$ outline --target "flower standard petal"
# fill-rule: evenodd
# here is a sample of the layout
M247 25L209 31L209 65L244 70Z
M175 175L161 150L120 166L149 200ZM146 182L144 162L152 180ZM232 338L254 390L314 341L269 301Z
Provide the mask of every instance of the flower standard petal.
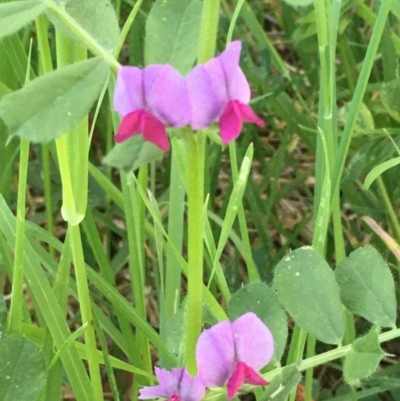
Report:
M218 58L209 61L205 64L196 66L189 74L186 79L189 95L191 111L191 125L194 130L202 129L208 126L215 121L222 112L228 100L228 97L224 73Z
M121 67L118 71L114 94L114 105L115 109L120 115L124 116L132 112L140 109L144 109L143 75L143 70L136 67L126 66L128 67Z
M190 119L190 107L188 95L187 85L184 78L179 72L169 65L152 65L144 69L144 79L145 99L147 110L164 122L175 128L181 127L189 123Z
M229 321L222 321L208 329L203 331L199 337L196 349L196 356L198 365L199 375L204 385L208 387L216 387L223 386L227 381L231 375L235 367L235 351L234 342L231 324Z
M265 324L252 312L248 312L237 319L232 324L233 336L234 338L237 360L244 363L256 371L260 370L263 367L271 360L274 352L274 340L271 332Z
M189 375L185 369L182 375L179 387L179 397L180 401L199 401L203 399L205 392L205 387L202 382L199 376L193 378Z

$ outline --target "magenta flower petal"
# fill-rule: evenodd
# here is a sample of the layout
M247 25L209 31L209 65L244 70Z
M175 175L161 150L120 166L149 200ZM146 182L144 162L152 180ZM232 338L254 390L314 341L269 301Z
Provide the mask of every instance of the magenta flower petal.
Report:
M123 117L117 132L115 136L115 141L120 143L141 132L141 121L143 110L138 110L127 114Z
M236 367L236 368L233 373L229 380L227 385L228 395L228 399L231 400L243 384L245 380L245 366L244 364L239 362Z
M147 109L154 115L167 124L175 128L181 127L189 123L191 112L187 86L184 78L179 72L169 65L152 65L144 69L144 89L146 97L146 101Z
M118 71L114 94L114 105L115 109L120 115L124 116L131 112L141 109L145 109L145 105L143 87L143 70L136 67L121 67Z
M265 122L255 114L251 107L246 104L241 103L237 103L240 110L240 113L244 122L248 122L253 123L262 128L266 127L265 126Z
M208 61L206 64L196 66L189 74L186 79L189 93L191 109L191 125L194 130L202 129L208 126L218 118L229 99L226 86L224 73L221 64L217 58Z
M231 375L236 365L235 358L235 348L233 335L230 321L222 321L208 329L203 331L198 340L196 350L196 355L199 373L202 383L207 387L216 387L223 386L227 381Z
M193 378L189 375L185 369L182 376L179 389L179 401L197 401L202 400L205 394L205 387L202 382L199 376Z
M236 355L237 360L244 363L256 371L260 370L263 367L271 360L274 352L274 340L271 332L265 324L252 312L248 312L240 317L232 323L233 336L235 341Z
M141 125L141 131L144 139L153 143L164 151L166 152L169 151L170 146L169 143L168 136L166 132L164 124L150 113L145 112L142 114Z

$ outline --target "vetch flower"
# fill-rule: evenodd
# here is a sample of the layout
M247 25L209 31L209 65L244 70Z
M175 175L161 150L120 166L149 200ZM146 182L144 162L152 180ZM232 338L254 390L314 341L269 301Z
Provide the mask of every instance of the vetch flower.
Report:
M210 60L204 64L196 66L189 74L186 79L188 86L190 100L192 109L191 124L192 128L196 130L205 128L215 121L219 121L220 131L222 142L226 144L238 137L242 129L243 122L251 122L256 124L261 127L265 126L264 121L258 117L248 105L251 94L248 82L244 74L239 65L239 61L241 49L241 41L235 41L230 43L226 50L217 57Z
M265 385L269 384L257 372L271 360L274 352L274 343L272 334L266 325L252 312L248 312L233 322L222 321L201 333L196 348L196 355L199 375L205 387L219 387L227 384L228 398L232 399L240 387L245 383L257 385Z
M187 85L184 78L179 72L169 65L152 65L142 69L135 67L121 67L118 72L114 95L114 108L123 117L115 138L116 142L122 142L134 135L141 133L145 140L152 142L164 151L168 151L170 147L165 125L178 128L188 124L190 119L190 107L188 97Z
M145 387L141 390L138 398L142 400L156 398L165 398L169 401L200 401L204 397L205 391L205 387L198 376L193 378L187 373L186 369L174 368L170 371L169 371L156 367L155 372L159 383L157 386Z

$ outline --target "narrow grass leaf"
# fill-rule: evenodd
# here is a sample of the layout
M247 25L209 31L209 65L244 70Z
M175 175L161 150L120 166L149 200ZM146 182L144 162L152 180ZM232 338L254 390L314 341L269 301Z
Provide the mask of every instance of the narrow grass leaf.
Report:
M337 267L335 273L340 289L341 298L345 306L355 314L363 317L373 323L382 327L391 327L395 324L396 318L396 303L394 282L392 274L389 268L376 249L368 246L357 249L346 258L341 261Z
M7 328L7 308L5 302L4 297L1 293L0 296L0 339L1 339L5 336Z
M400 164L400 156L395 158L394 158L384 162L373 168L367 175L364 182L364 190L368 190L373 182L387 170Z
M344 316L338 288L333 271L319 253L310 247L302 247L290 253L282 259L276 267L273 284L280 302L300 327L322 342L330 344L338 344L342 339L344 332Z
M31 341L23 337L14 335L0 340L0 358L1 362L0 367L0 401L35 401L46 384L47 373L45 357L41 348Z
M107 154L103 161L107 165L121 169L127 172L135 171L142 166L149 163L159 161L163 158L163 151L151 142L146 141L140 136L134 136L123 143L115 145L113 149Z
M3 97L0 101L0 116L11 131L11 135L26 138L33 142L48 142L69 131L77 125L89 111L100 92L109 73L109 66L99 58L93 58L86 61L80 62L47 74L30 82L22 89Z
M279 362L285 349L288 332L287 325L287 318L284 310L278 300L277 296L273 290L265 284L261 282L253 282L243 287L233 294L228 306L230 319L233 320L250 311L254 312L268 327L271 331L273 335L275 348L274 354L272 362L275 363Z
M378 366L380 361L385 354L382 350L379 344L378 334L379 330L375 327L373 327L368 334L355 340L352 344L350 352L346 355L343 370L345 381L351 385L357 385L360 379L368 377L375 371Z
M27 24L32 21L46 10L46 7L44 3L40 1L19 1L17 2L11 2L0 4L0 38L16 32Z
M146 29L145 54L145 64L170 64L183 74L188 72L196 59L198 51L198 39L200 34L200 30L202 10L202 2L195 0L157 0L152 9L147 20Z

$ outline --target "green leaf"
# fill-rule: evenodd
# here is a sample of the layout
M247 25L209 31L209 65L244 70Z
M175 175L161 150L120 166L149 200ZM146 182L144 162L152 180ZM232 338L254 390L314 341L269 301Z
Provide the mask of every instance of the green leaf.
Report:
M395 324L396 314L396 303L394 283L391 272L384 260L374 248L367 246L356 250L340 262L335 271L336 278L340 288L342 301L347 308L355 314L359 315L379 326L384 327L391 327Z
M375 327L373 327L368 334L355 340L352 344L350 352L346 356L345 358L343 371L346 382L351 385L356 385L360 380L369 376L375 371L380 361L385 354L380 347L378 338L379 330Z
M335 277L333 272L319 253L310 247L302 247L292 252L283 258L276 267L273 284L280 302L300 327L321 341L330 344L336 344L340 342L344 333L344 323L343 310Z
M395 120L400 121L400 106L398 101L400 94L400 78L384 83L380 92L380 96L383 104L388 113L392 116Z
M111 52L117 47L119 38L119 28L118 23L114 9L109 0L68 0L65 5L64 10L68 14L97 42L106 50ZM54 15L48 13L49 18L56 27L61 30L73 39L79 42L81 41L61 23Z
M286 314L279 302L275 292L265 284L260 282L253 282L243 287L234 294L230 300L228 307L229 309L229 316L232 321L247 312L252 311L264 322L271 331L274 337L275 349L272 363L279 362L285 349L288 332L287 327L287 319Z
M146 27L145 54L145 64L162 64L167 63L173 66L183 74L185 74L189 71L197 57L198 41L200 30L202 10L202 3L197 0L157 0L152 9L147 20Z
M35 401L46 384L47 373L44 353L41 348L31 341L24 337L18 336L11 336L4 339L0 340L0 358L1 362L0 367L0 401Z
M285 366L279 374L275 375L267 387L265 391L259 399L261 401L267 401L271 400L276 401L285 401L295 386L297 386L301 379L301 374L298 369L294 366Z
M16 32L45 11L46 7L44 3L40 1L19 1L17 2L11 2L0 4L0 38L4 37Z
M0 116L11 131L11 135L26 138L33 142L48 142L69 131L78 124L89 111L92 105L98 96L109 74L109 66L99 58L92 59L74 64L44 75L28 83L24 88L3 97L0 101Z
M141 135L136 135L123 143L117 144L114 147L106 156L103 161L106 164L127 171L127 172L136 170L141 166L148 163L161 160L163 156L163 151L151 142L145 141Z
M1 293L0 296L0 338L1 340L5 336L7 328L7 308L5 302L4 297Z
M391 159L384 162L374 167L367 175L364 182L364 190L368 190L374 180L384 173L387 170L399 164L400 164L400 157L396 157L396 158Z

